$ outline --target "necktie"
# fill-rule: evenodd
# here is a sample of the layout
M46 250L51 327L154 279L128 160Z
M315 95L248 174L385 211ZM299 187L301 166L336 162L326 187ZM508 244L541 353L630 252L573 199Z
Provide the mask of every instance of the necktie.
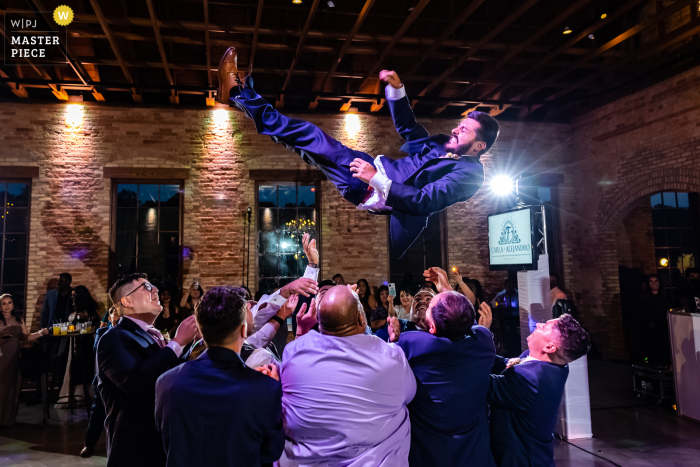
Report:
M161 333L154 328L152 326L151 328L147 328L146 331L152 336L155 341L161 348L165 347L165 344Z

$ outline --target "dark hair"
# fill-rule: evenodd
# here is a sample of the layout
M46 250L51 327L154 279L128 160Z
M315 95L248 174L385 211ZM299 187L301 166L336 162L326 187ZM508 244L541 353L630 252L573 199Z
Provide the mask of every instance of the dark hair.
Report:
M22 311L17 309L13 307L11 314L17 322L22 323L23 321L23 315ZM0 295L0 302L6 298L10 298L14 304L14 299L12 295L8 293ZM3 324L7 324L5 320L4 315L0 312L0 320Z
M431 311L433 321L437 331L435 336L453 339L462 337L471 333L471 327L474 325L475 313L473 306L465 296L453 291L441 293L439 299Z
M666 298L665 287L663 282L657 274L653 273L654 274L647 275L644 281L644 286L643 293L649 295L653 295L649 286L650 279L655 277L659 282L659 288L658 293L659 297Z
M59 278L61 278L62 277L67 279L70 285L71 282L72 284L72 275L66 272L59 274Z
M327 279L322 281L318 284L318 289L323 288L321 287L329 286L333 287L337 285L338 285L335 281Z
M341 276L339 277L343 277L342 274L338 273L333 276L332 277L333 280L335 280L335 278Z
M361 300L366 301L368 300L371 295L371 289L367 280L362 278L363 279L359 279L356 283L358 287L358 291L357 292L360 297ZM364 296L359 295L359 286L360 282L364 282L364 283L366 287L366 292Z
M697 274L700 273L700 269L693 267L689 268L686 268L684 274L686 282L687 281L690 275L690 274L695 273Z
M380 298L381 292L385 290L388 292L389 290L388 286L384 285L381 285L377 290L375 294L375 298L377 302L377 304L383 306L383 304Z
M591 347L590 337L580 324L569 314L562 314L557 320L555 325L558 331L560 339L560 344L559 352L561 357L565 359L567 363L571 362L588 353Z
M246 322L246 290L237 287L219 286L211 289L203 296L195 312L196 320L204 340L209 345L223 344L233 332Z
M98 308L98 304L91 295L88 289L84 286L78 286L74 288L75 295L74 300L75 307L75 311L79 313L84 311L87 312L89 318L98 318L97 310Z
M175 315L176 313L176 309L175 307L173 295L171 291L166 288L162 289L159 289L159 299L161 299L161 304L163 304L162 297L163 293L168 292L171 296L171 298L168 304L168 310L171 317Z
M405 285L403 286L402 286L399 292L399 297L401 292L405 292L409 295L413 296L414 294L411 286L409 285Z
M478 155L482 155L490 149L499 135L499 125L495 118L487 113L479 111L472 111L466 117L475 120L480 124L480 128L476 132L476 138L481 141L485 142L486 146Z
M112 286L109 290L109 296L113 304L113 305L117 306L122 298L120 291L123 287L130 284L135 281L137 281L142 278L147 280L147 274L143 273L133 273L129 274L126 274L118 278L116 282Z
M467 279L465 282L466 284L474 294L478 302L473 304L476 308L482 303L486 302L486 298L485 293L483 287L479 281L475 279Z
M253 295L251 293L249 288L245 286L241 285L240 288L244 290L246 294L244 298L247 300L251 300L253 297ZM203 292L200 285L200 300L203 295Z
M204 295L204 293L203 289L200 284L199 286L198 284L198 289L200 293L200 298L199 296L200 302ZM192 298L191 294L189 294L186 303L192 306ZM243 293L244 297L250 294L249 292L244 289L239 293Z

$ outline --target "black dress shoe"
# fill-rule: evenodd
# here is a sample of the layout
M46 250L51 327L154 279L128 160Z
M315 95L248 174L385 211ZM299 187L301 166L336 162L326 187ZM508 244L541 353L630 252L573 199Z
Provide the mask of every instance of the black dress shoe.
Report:
M84 446L80 453L80 457L83 458L88 458L92 456L93 455L94 447L90 447Z
M228 104L229 101L231 88L239 85L239 80L237 64L237 53L235 47L229 47L221 59L218 69L219 84L216 99L218 103Z

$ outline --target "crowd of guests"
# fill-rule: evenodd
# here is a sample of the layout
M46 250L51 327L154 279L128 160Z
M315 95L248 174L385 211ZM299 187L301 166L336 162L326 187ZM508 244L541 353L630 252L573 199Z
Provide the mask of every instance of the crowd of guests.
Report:
M499 357L492 328L493 314L479 281L464 279L455 268L451 276L457 287L455 292L445 271L430 267L417 291L402 286L397 300L384 285L373 292L364 278L349 286L341 275L318 282L318 250L306 234L302 242L309 262L303 277L253 301L246 288L223 286L205 290L195 281L177 306L168 290L161 291L142 274L123 275L109 290L112 305L86 351L95 356L96 370L91 416L81 457L89 457L102 433L106 430L109 466L259 465L418 466L465 465L488 466L553 465L553 431L568 372L568 363L585 354L591 345L587 334L569 314L540 324L528 339L528 350L517 358ZM96 303L85 287L72 287L70 274L60 275L57 288L45 297L40 330L30 335L7 295L0 297L2 333L33 341L47 335L52 322L87 320L99 325ZM46 338L42 348L54 366L60 366L63 339ZM287 321L291 316L295 323L294 339L282 350L275 345L276 336L287 336ZM16 381L4 379L0 387L0 402L17 397L7 391ZM0 406L0 420L6 420L15 410ZM500 295L490 304L499 307Z
M417 466L468 465L482 466L553 465L553 431L570 363L587 352L590 338L569 314L540 324L528 339L528 350L517 359L498 358L490 327L492 318L489 305L473 293L453 292L446 273L436 267L426 271L426 279L437 288L425 287L401 302L401 315L383 287L373 296L359 284L339 285L343 277L318 282L318 254L305 236L303 241L309 264L303 277L253 301L246 289L228 286L214 287L194 298L193 315L183 318L168 341L154 325L164 309L158 288L139 273L122 277L110 288L112 326L103 331L96 346L97 394L103 407L110 466L260 465ZM280 356L272 339L295 312L296 332Z

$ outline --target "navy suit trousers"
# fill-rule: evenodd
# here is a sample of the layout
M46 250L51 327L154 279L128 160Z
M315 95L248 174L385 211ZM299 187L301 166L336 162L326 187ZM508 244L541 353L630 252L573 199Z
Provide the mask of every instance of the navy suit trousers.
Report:
M244 110L249 118L253 119L258 133L270 136L273 141L280 143L301 156L304 161L319 168L336 187L344 198L356 205L360 204L364 199L368 185L359 179L353 177L350 168L350 164L356 158L360 158L374 165L374 160L369 154L349 148L327 134L311 123L282 115L269 103L251 89L245 87L236 98L230 98L230 104Z

